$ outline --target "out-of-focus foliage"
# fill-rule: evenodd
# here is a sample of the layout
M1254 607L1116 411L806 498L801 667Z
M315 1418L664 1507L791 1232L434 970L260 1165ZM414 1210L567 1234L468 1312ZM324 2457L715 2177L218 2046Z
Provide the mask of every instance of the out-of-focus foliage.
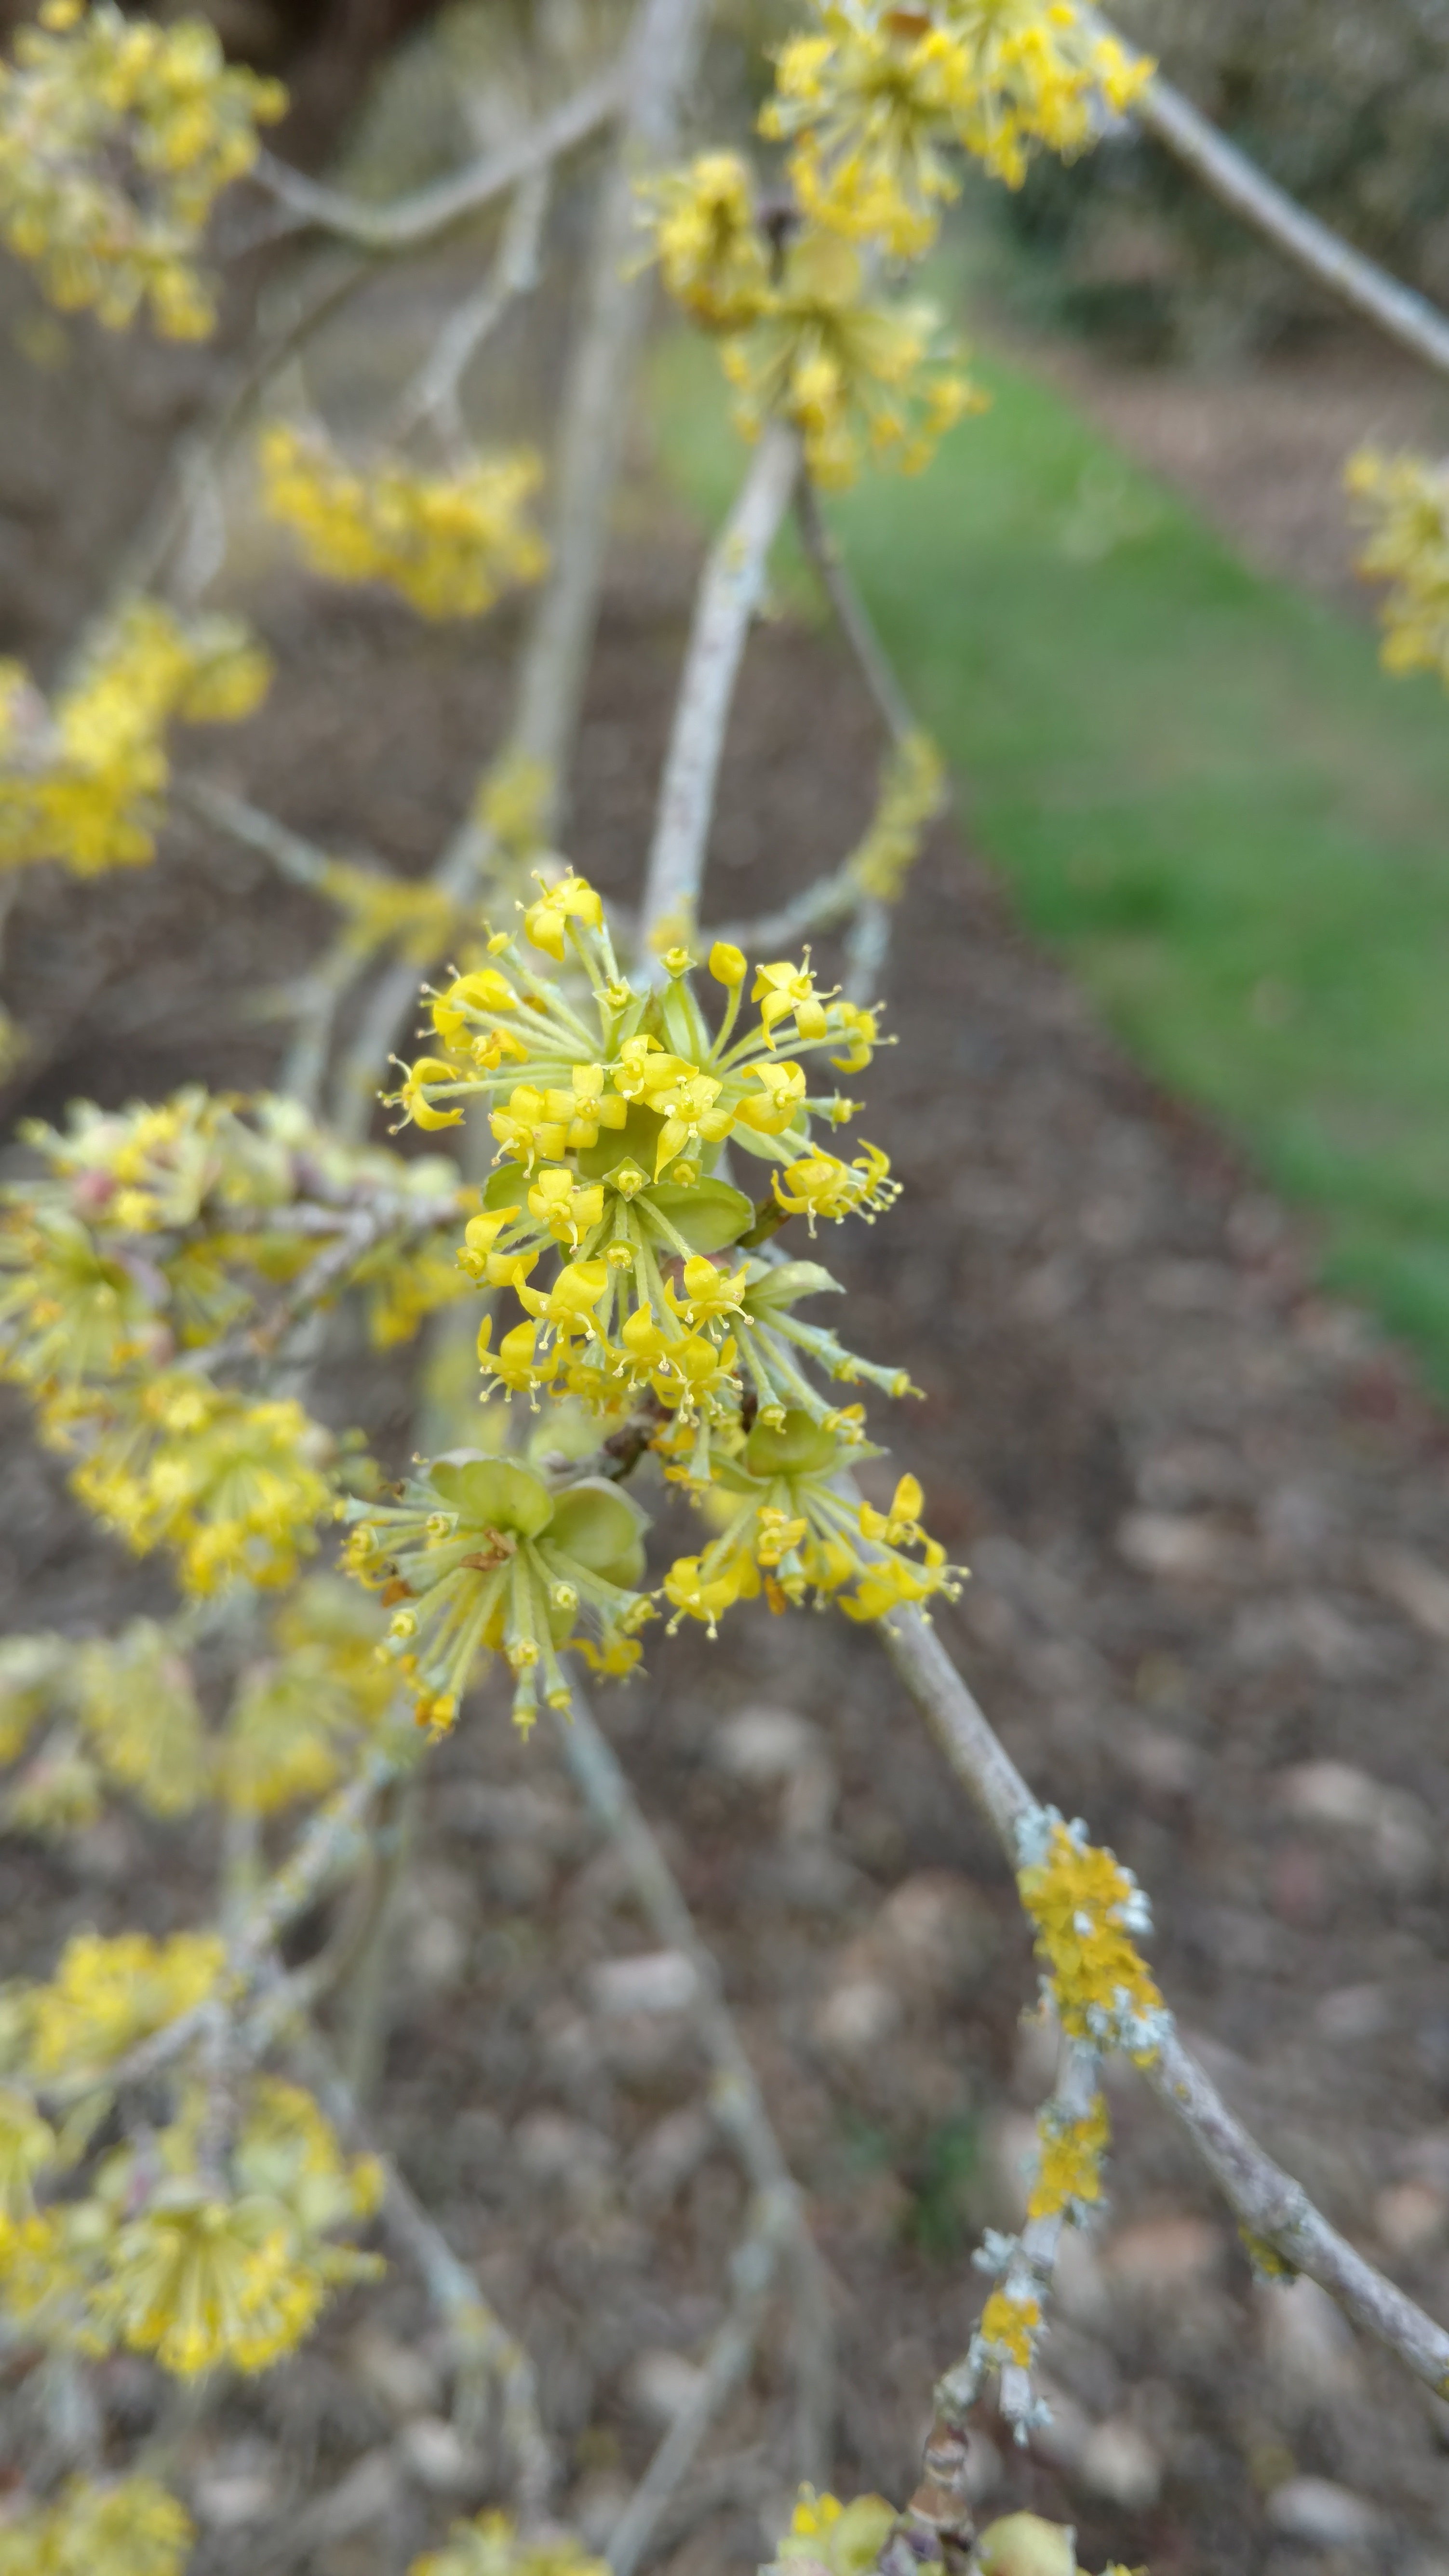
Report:
M1121 31L1153 49L1166 76L1285 188L1399 275L1442 300L1449 291L1449 161L1442 142L1449 108L1449 9L1444 0L1125 0L1111 15ZM1248 231L1151 141L1125 130L1069 172L1044 156L1006 210L1011 228L1041 255L1015 283L1024 299L1149 354L1204 354L1266 344L1329 310L1322 294Z

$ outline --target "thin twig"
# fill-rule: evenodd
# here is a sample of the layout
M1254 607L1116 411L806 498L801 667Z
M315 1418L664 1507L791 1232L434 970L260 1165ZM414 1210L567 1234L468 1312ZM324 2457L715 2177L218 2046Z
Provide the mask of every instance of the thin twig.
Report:
M1332 295L1441 374L1449 374L1449 320L1423 296L1402 284L1309 212L1267 176L1166 80L1155 73L1134 101L1130 114L1225 205ZM1091 9L1082 10L1083 20L1103 36L1113 33L1107 20Z
M639 0L621 70L612 75L626 101L620 144L595 217L596 244L587 306L563 399L563 423L554 470L553 573L546 587L526 645L509 749L540 766L546 782L542 828L546 839L555 830L577 730L586 666L595 631L612 500L617 481L634 370L646 327L652 290L647 279L629 273L636 224L635 182L673 143L680 101L694 70L712 0ZM349 1138L366 1134L379 1081L417 995L417 974L402 961L379 974L338 1077L335 1120ZM493 834L472 809L440 856L432 881L461 908L475 899L496 853Z
M793 2211L788 2199L777 2192L762 2194L748 2230L731 2260L732 2292L730 2307L711 2344L697 2390L672 2423L611 2534L606 2554L615 2576L634 2576L672 2499L688 2473L708 2428L750 2367L775 2275L792 2237Z
M1174 2034L1167 2037L1144 2072L1152 2089L1185 2129L1246 2230L1271 2244L1293 2268L1312 2277L1360 2324L1401 2358L1415 2374L1441 2393L1449 2391L1449 2334L1361 2257L1325 2220L1302 2189L1251 2137ZM905 1608L883 1623L886 1648L956 1774L984 1810L1015 1869L1018 1825L1038 1812L1037 1803L930 1625L918 1611Z
M867 899L849 859L776 911L753 920L733 922L700 933L700 946L717 940L733 944L750 956L766 956L790 950L804 938L827 934L853 920Z
M388 204L374 205L313 181L263 151L250 174L301 227L317 228L378 255L392 255L435 242L440 236L588 139L620 112L623 90L622 70L616 64L515 139L472 160L464 168Z
M878 897L867 895L861 900L846 938L846 964L842 987L846 1000L865 1007L880 997L890 947L892 908Z
M921 2480L905 2508L904 2528L929 2535L932 2559L966 2550L972 2541L970 2415L997 2361L978 2329L965 2355L942 2375L933 2393L933 2421L923 2448ZM1040 2306L1051 2284L1066 2212L1028 2218L1019 2237L991 2242L973 2259L982 2268L998 2274L1006 2297ZM1099 2063L1094 2049L1064 2041L1056 2082L1045 2114L1066 2125L1089 2117L1098 2085ZM999 2365L1001 2414L1022 2444L1041 2415L1030 2369L1009 2361ZM916 2563L915 2552L889 2552L881 2564L895 2576L910 2576Z
M696 921L720 761L731 702L750 626L761 599L769 554L797 480L801 458L800 435L790 423L774 419L765 428L735 506L708 559L700 586L664 771L639 925L641 955L647 959L663 935L687 941Z
M400 443L426 422L434 425L446 445L461 446L465 434L460 402L462 378L513 302L530 292L538 282L540 245L550 197L551 169L547 163L531 172L520 184L513 197L494 266L480 287L449 315L426 358L400 396L389 423L389 439Z
M563 1754L596 1822L615 1843L646 1913L664 1945L688 1958L696 1982L695 2025L716 2071L713 2108L732 2137L756 2193L793 2212L789 2256L793 2283L792 2316L800 2405L797 2427L798 2475L820 2485L828 2482L834 2413L834 2339L828 2280L797 2185L770 2120L753 2065L725 1999L718 1962L700 1931L612 1748L598 1725L579 1677L571 1676L573 1715L556 1721Z
M681 103L694 75L713 0L638 0L625 54L627 107L614 158L595 209L595 238L583 318L566 379L554 465L553 574L538 604L523 654L512 736L517 753L538 765L547 781L542 826L546 838L556 837L566 816L567 786L598 613L612 510L630 415L633 382L653 303L653 280L639 265L637 184L674 149Z
M854 581L843 554L821 511L818 493L808 475L802 474L795 490L795 513L804 550L829 600L832 611L856 659L863 678L888 733L898 746L918 730L917 720Z
M372 1838L373 1870L369 1919L357 1948L342 2002L346 2028L344 2063L346 2081L356 2102L365 2109L374 2097L385 2054L387 1984L396 1944L399 1907L418 1827L422 1788L421 1773L415 1772L384 1797Z
M172 777L172 800L249 849L268 858L285 879L312 892L325 892L334 864L317 845L253 803L209 781L183 774Z
M382 1738L368 1749L348 1783L309 1821L289 1856L249 1907L233 1950L233 1972L252 1983L260 1972L259 1966L288 1926L303 1914L335 1876L369 1850L367 1822L371 1807L380 1794L413 1769L423 1741L401 1713Z
M544 2517L556 2474L555 2458L540 2417L536 2376L525 2347L504 2326L476 2282L390 2159L379 2155L385 2178L381 2216L384 2228L418 2269L430 2301L450 2328L460 2375L487 2375L501 2391L504 2436L517 2466L520 2519L526 2526ZM319 2039L309 2032L298 2040L294 2052L306 2079L335 2127L354 2147L376 2153L357 2102Z
M370 260L355 257L339 272L334 271L312 297L299 299L288 320L275 331L262 333L219 387L200 424L174 448L170 468L130 547L126 550L109 588L112 608L162 582L167 563L185 536L192 512L217 485L227 457L250 413L279 373L315 333L374 274Z
M895 746L902 746L918 729L910 702L878 635L841 550L825 520L814 485L803 475L796 491L796 517L803 544L879 714ZM877 996L888 957L891 933L891 907L855 884L848 888L852 898L847 912L836 917L850 919L844 985L847 999L864 1005ZM829 879L817 892L822 897L831 885ZM849 877L848 867L840 872L841 881Z
M339 940L319 961L316 969L291 990L297 1012L294 1033L278 1072L277 1089L284 1096L295 1099L313 1114L319 1109L326 1066L341 1006L357 975L358 959L355 944Z

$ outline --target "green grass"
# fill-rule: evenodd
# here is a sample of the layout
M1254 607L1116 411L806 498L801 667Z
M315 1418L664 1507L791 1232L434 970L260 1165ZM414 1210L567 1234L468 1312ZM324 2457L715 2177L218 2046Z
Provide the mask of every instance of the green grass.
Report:
M1449 1393L1449 704L1436 681L1390 681L1377 667L1374 637L1321 604L1247 569L1217 535L1026 371L991 358L978 368L994 407L956 430L924 479L876 476L831 507L864 594L920 711L965 783L973 840L1012 883L1027 921L1068 959L1141 1061L1172 1088L1209 1108L1275 1185L1320 1221L1325 1273L1417 1343L1438 1386ZM661 458L676 488L712 523L724 510L744 459L723 415L712 353L682 336L663 343L653 384ZM804 571L786 561L781 578L797 595Z

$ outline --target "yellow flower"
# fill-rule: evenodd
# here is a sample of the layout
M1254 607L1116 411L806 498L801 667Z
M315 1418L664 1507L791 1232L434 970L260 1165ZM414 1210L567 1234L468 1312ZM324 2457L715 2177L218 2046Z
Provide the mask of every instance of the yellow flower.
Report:
M807 1215L813 1235L817 1217L838 1223L850 1214L864 1214L870 1222L872 1212L890 1207L901 1186L890 1179L888 1158L877 1148L862 1140L862 1154L849 1163L820 1150L789 1164L783 1176L774 1175L772 1185L781 1208L789 1215Z
M858 1459L880 1454L848 1435L856 1426L816 1419L802 1409L772 1409L770 1419L763 1412L735 1456L710 1459L711 1501L717 1501L723 1528L700 1556L677 1559L663 1585L675 1613L671 1629L685 1616L703 1621L713 1635L719 1616L739 1598L752 1598L762 1585L772 1606L833 1597L854 1619L882 1618L901 1602L955 1596L958 1585L941 1549L915 1521L888 1520L865 1505L851 1505L838 1490L839 1477ZM902 1545L921 1545L925 1561L917 1565L900 1552ZM909 1478L907 1498L920 1505L920 1488Z
M784 960L758 968L751 998L761 1004L761 1023L772 1045L775 1031L781 1019L794 1016L797 1038L804 1043L825 1036L828 1026L828 1016L809 969L809 948L799 969Z
M863 21L842 7L820 6L825 33L793 37L780 52L775 93L760 116L761 130L772 139L794 141L788 169L802 205L811 216L859 238L877 240L895 257L917 256L929 246L937 227L939 204L957 196L959 185L938 147L953 138L953 117L969 97L969 50L960 36L933 24L925 13L887 11Z
M246 2373L264 2370L295 2348L310 2330L326 2297L326 2277L299 2249L281 2208L264 2197L229 2203L205 2197L196 2185L162 2186L149 2210L120 2229L103 2282L92 2297L91 2326L97 2336L117 2338L136 2350L153 2352L163 2369L184 2377L197 2376L225 2362Z
M690 166L645 183L640 191L653 235L653 249L666 287L699 326L715 332L735 332L753 323L770 295L770 276L765 244L756 221L751 173L738 154L717 151L702 154Z
M526 504L542 479L542 462L530 452L475 459L446 473L426 474L399 456L383 456L366 472L349 465L320 433L275 424L263 433L260 446L264 509L296 531L309 566L339 581L384 581L428 619L479 616L507 589L539 580L547 569L548 553L526 514Z
M598 932L603 924L602 902L594 887L571 870L553 886L545 885L540 899L524 910L525 936L535 946L561 963L564 958L567 927L572 920Z
M455 1069L441 1059L422 1056L408 1071L401 1091L392 1097L394 1103L402 1108L405 1121L409 1120L424 1130L434 1130L461 1123L463 1111L456 1106L443 1110L436 1108L428 1098L428 1089L443 1084L452 1085L456 1079Z

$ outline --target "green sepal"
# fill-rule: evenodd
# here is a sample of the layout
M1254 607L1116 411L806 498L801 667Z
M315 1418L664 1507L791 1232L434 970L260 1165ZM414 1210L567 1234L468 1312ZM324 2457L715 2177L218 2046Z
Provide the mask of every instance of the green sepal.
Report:
M481 1529L493 1528L531 1539L548 1527L554 1516L554 1500L541 1480L516 1461L456 1450L433 1462L428 1472L432 1486L447 1508L458 1513L462 1520Z
M753 1203L741 1192L718 1179L702 1179L691 1186L665 1180L651 1186L636 1202L640 1215L646 1219L651 1210L656 1210L693 1253L711 1253L735 1246L754 1214Z
M742 1460L751 1474L759 1478L821 1472L843 1462L840 1436L815 1422L805 1410L793 1408L786 1412L784 1423L778 1427L762 1421L756 1423L745 1444Z
M623 1128L600 1128L596 1144L579 1148L575 1159L580 1179L588 1181L604 1180L624 1162L633 1160L646 1175L653 1173L658 1157L658 1141L666 1121L659 1114L637 1101L630 1103Z
M526 1207L529 1177L521 1164L509 1159L495 1167L482 1188L482 1207L492 1213L515 1204L522 1212Z
M548 1541L589 1570L626 1589L635 1589L635 1582L619 1568L637 1563L639 1573L643 1572L643 1534L648 1518L630 1496L606 1479L590 1477L569 1486L556 1497Z
M771 1266L758 1278L750 1282L742 1300L743 1311L748 1315L764 1318L788 1309L801 1299L825 1292L844 1293L842 1286L821 1264L800 1259Z

